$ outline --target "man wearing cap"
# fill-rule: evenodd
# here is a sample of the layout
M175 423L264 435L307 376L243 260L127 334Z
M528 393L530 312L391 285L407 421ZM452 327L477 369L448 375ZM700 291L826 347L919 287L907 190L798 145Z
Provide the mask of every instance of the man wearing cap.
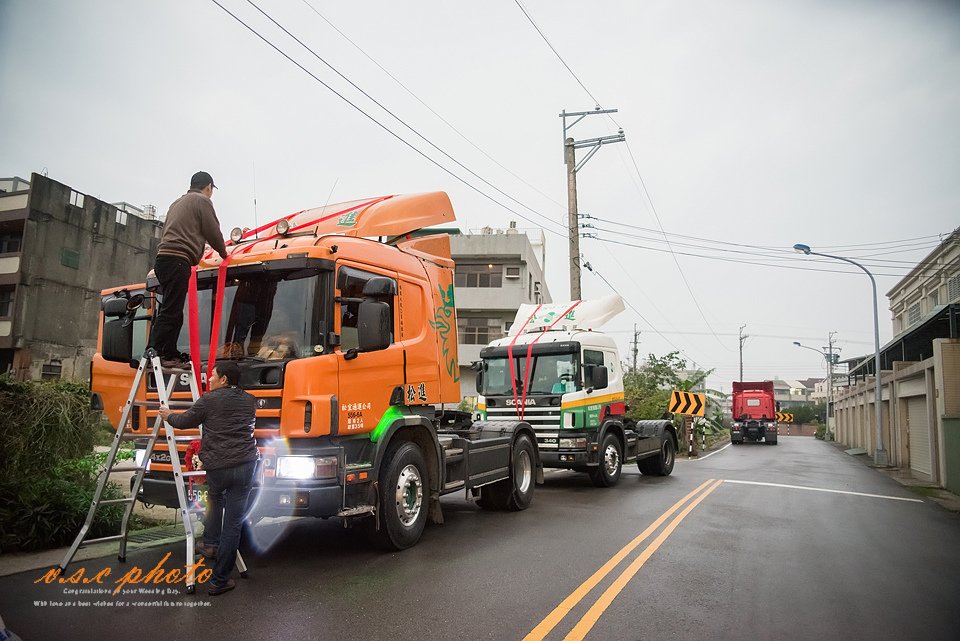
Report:
M183 310L191 274L191 267L199 263L207 243L223 257L227 256L225 244L212 201L212 195L215 185L210 173L199 171L192 176L189 191L171 205L166 216L153 270L159 282L163 299L154 321L148 346L156 350L164 367L182 367L190 357L178 350L178 339L183 323Z

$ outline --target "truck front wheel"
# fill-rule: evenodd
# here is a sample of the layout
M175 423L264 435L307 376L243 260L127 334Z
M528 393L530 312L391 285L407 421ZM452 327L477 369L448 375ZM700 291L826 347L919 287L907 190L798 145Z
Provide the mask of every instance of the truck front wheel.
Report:
M622 466L622 448L619 440L615 434L608 432L604 437L600 450L601 455L598 467L590 471L590 479L596 487L611 487L617 483L621 474Z
M513 446L511 469L510 477L482 487L478 503L482 508L490 510L503 510L518 511L526 509L532 500L535 483L536 457L536 450L529 436L521 433L516 439Z
M380 475L380 492L378 509L379 529L373 532L375 542L387 549L400 550L408 548L417 543L422 534L427 520L430 486L424 458L420 448L412 442L401 442L390 447L384 458Z

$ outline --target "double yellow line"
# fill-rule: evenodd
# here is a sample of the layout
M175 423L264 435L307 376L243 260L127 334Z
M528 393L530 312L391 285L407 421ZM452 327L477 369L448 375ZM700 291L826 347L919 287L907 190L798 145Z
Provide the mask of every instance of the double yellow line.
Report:
M603 613L645 563L657 550L686 516L724 481L710 479L682 498L661 515L648 527L620 550L567 597L530 632L524 637L523 641L541 641L612 571L631 553L687 502L693 499L627 567L610 585L564 638L564 641L581 641L592 628Z

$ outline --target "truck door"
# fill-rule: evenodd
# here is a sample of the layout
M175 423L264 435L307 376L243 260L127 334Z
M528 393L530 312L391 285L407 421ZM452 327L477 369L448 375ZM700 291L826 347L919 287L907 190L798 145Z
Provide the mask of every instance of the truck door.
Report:
M363 298L364 285L374 277L388 277L394 281L396 291L397 273L343 261L339 263L336 279L336 295L335 316L336 330L340 337L340 345L336 353L339 373L339 435L370 433L390 406L390 399L396 387L404 385L403 347L397 342L397 303L395 294L388 302L391 307L393 322L391 345L384 350L364 353L355 352L359 344L357 323L359 311L359 300Z

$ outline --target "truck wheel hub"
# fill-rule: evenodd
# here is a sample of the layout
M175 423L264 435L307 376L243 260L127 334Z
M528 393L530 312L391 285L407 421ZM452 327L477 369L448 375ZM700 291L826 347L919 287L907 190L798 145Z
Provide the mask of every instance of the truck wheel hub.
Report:
M423 485L419 470L413 465L406 465L401 472L397 482L395 499L398 516L404 526L410 526L416 521L421 509L423 493Z
M615 475L620 463L620 456L615 446L611 444L605 449L604 456L604 465L606 473L611 476Z
M523 494L528 491L532 482L532 464L528 450L521 450L516 457L514 464L514 476L516 480L518 490Z

